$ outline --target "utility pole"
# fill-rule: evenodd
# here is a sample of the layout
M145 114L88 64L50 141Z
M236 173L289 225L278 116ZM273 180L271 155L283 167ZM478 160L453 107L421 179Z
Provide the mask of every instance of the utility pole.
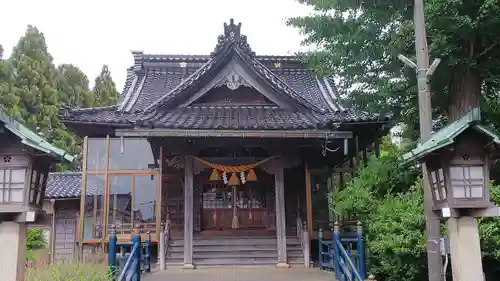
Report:
M418 85L419 117L420 125L420 142L422 143L429 139L432 129L432 111L429 84L429 79L432 74L439 64L440 60L436 59L429 68L428 48L425 28L424 5L423 0L414 0L414 16L415 38L415 43L417 64L400 54L399 58L406 64L416 69ZM427 255L428 273L429 281L443 281L444 278L442 257L440 251L440 217L433 211L433 201L431 188L429 184L427 171L425 163L422 163L423 182L424 194L424 210L426 222L427 244Z

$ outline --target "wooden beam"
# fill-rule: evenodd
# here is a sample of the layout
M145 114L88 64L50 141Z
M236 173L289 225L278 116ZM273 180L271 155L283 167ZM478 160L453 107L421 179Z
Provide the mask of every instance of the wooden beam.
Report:
M312 209L312 195L311 184L310 173L307 161L305 161L305 173L306 193L306 203L307 219L308 231L311 239L312 235L313 226Z
M184 188L184 269L194 269L192 257L193 243L193 180L194 176L193 169L193 158L185 156L185 166L184 173L185 171Z
M92 175L96 175L101 174L101 175L105 174L112 175L156 175L158 172L154 170L91 170L87 171L87 174Z
M118 129L114 132L116 136L134 137L164 137L168 136L173 137L217 137L260 138L295 138L306 139L310 138L331 139L339 139L352 138L354 134L350 131L311 130L289 130L285 131L257 130L192 130L170 129L141 129Z
M83 145L83 149L82 154L83 152L82 163L82 172L81 191L80 206L79 221L78 228L79 250L79 261L83 261L83 252L84 230L85 207L86 193L86 188L87 176L86 172L87 168L87 164L88 142L88 137L84 137Z
M367 167L368 163L368 161L367 148L365 148L367 147L363 148L363 159L364 167Z
M104 215L103 220L103 238L107 239L108 235L108 229L109 207L109 201L110 195L109 197L110 192L109 179L108 170L109 172L109 157L110 139L109 134L106 138L106 148L105 152L106 162L106 170L105 185L103 211ZM103 249L103 253L105 250L105 244L103 241L102 245Z
M278 169L275 175L275 197L276 219L277 248L278 262L277 267L289 267L287 261L286 224L285 204L284 185L284 170L282 166L278 168Z
M134 210L135 200L135 175L132 175L131 180L132 180L131 187L132 196L131 197L131 224L132 228L133 228L135 224L134 219L135 221L135 214Z
M355 172L354 171L354 170L350 165L349 167L333 168L333 172L338 173L346 172L351 173Z
M160 233L161 227L162 218L161 216L162 202L163 174L163 164L164 162L163 145L160 146L159 157L159 168L157 180L156 205L156 221L157 225L156 229L157 233Z
M355 137L355 154L356 164L355 162L356 167L358 167L360 166L361 158L360 152L359 137L357 134Z

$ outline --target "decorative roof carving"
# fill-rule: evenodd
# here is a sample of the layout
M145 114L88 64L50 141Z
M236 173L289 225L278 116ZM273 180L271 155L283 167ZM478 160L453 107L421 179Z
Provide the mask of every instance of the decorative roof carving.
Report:
M233 72L224 77L217 83L216 87L225 86L231 90L235 90L242 86L248 87L252 86L241 76L237 73Z
M241 34L241 23L235 24L234 19L230 19L230 24L224 23L224 34L218 36L218 42L214 50L211 54L212 57L217 55L220 51L229 46L232 45L237 47L246 54L251 56L255 56L255 53L251 49L247 41L247 37Z

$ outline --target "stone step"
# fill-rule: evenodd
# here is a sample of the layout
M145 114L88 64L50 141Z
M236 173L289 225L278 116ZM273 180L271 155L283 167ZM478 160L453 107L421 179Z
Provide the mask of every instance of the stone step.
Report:
M277 243L276 238L228 238L230 239L222 238L208 238L206 239L193 239L193 246L214 245L222 245L226 246L235 245L272 245ZM170 242L170 246L183 246L185 241L181 240L175 240Z
M277 262L277 242L276 237L195 237L193 240L193 262L197 268L241 267L275 267ZM168 249L166 262L168 267L177 267L182 268L184 256L184 241L181 239L171 241ZM299 238L294 237L287 237L287 252L288 262L291 266L298 267L303 266L303 255Z
M208 259L215 258L213 259L222 258L230 259L253 258L268 258L277 259L277 251L235 251L233 252L193 252L193 259Z
M238 259L232 258L199 258L194 261L196 265L243 265L252 264L265 265L267 264L272 265L276 265L277 261L277 257L264 257L262 258L236 258Z
M212 257L210 256L219 257L236 257L243 256L241 257L264 256L277 256L277 250L275 249L273 250L259 250L237 251L205 251L193 250L193 257ZM287 250L287 256L295 258L303 258L302 250ZM175 252L170 251L166 253L168 258L183 258L183 251Z
M229 246L208 245L204 246L194 246L193 248L193 252L201 251L206 252L220 252L241 251L277 251L277 247L276 245L270 246L272 245L255 245L233 246ZM169 248L168 251L171 252L179 252L184 251L184 247L176 247L174 248Z

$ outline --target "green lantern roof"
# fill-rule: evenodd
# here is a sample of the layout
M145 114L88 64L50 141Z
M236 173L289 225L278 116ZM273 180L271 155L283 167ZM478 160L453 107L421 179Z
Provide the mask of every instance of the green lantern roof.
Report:
M407 162L419 160L431 153L441 148L445 147L454 143L456 137L457 137L465 131L469 129L473 129L486 136L492 139L493 143L500 145L500 138L491 130L479 124L481 120L480 108L473 108L464 116L448 125L432 135L429 139L409 152L403 155L403 160Z
M73 162L75 158L74 156L70 155L65 151L51 144L47 141L7 114L4 109L0 107L0 122L3 123L5 128L15 135L20 138L22 143L37 150L41 151L50 155L56 158L59 158L71 162Z

